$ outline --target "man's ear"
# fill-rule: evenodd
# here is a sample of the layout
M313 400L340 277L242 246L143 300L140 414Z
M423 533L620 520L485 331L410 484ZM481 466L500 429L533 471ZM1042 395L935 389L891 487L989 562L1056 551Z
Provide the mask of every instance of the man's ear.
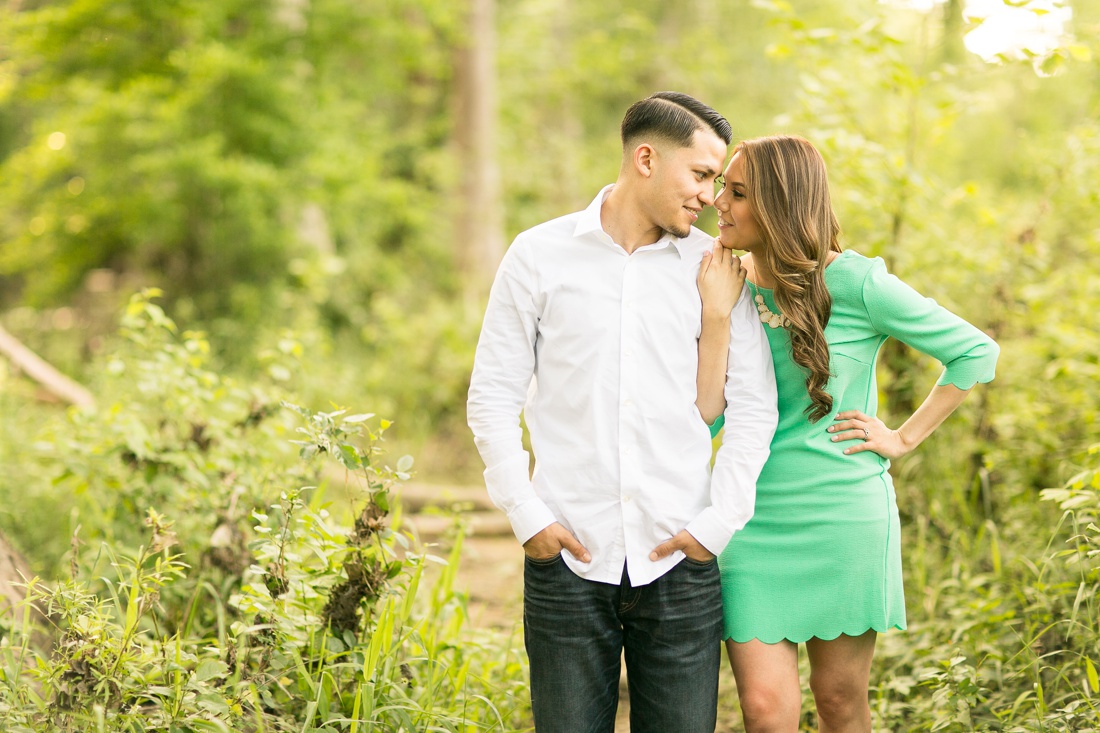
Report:
M655 147L648 143L641 143L634 149L632 159L633 166L637 173L643 177L648 178L653 174L654 166L658 153Z

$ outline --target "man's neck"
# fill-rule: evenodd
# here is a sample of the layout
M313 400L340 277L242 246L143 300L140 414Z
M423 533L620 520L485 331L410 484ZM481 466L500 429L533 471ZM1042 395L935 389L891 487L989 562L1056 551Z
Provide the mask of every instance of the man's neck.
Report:
M615 186L602 203L600 215L602 227L612 240L629 254L643 246L655 243L661 239L664 233L661 229L651 225L641 208L620 181Z

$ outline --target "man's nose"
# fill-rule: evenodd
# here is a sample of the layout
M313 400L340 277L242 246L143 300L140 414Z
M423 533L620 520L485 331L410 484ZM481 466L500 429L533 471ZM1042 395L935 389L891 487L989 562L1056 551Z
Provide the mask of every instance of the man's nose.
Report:
M699 196L700 201L705 205L714 206L716 197L712 185L708 183Z

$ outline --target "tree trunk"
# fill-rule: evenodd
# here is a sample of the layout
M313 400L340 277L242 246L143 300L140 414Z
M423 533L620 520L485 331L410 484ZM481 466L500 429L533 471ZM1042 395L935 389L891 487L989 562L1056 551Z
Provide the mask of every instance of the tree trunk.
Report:
M966 47L963 43L963 0L948 0L944 4L944 31L943 60L945 64L959 64L966 52Z
M964 57L965 50L963 38L963 5L962 0L947 0L943 5L943 21L942 62L952 64L959 63Z
M495 150L496 120L496 100L494 0L468 0L467 38L457 51L455 101L455 137L461 173L455 233L458 265L467 295L477 299L486 292L504 251L499 171Z

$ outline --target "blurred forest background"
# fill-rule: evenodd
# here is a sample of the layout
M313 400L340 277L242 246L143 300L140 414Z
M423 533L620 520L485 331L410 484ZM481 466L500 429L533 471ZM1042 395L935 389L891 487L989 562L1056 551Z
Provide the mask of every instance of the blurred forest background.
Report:
M10 615L0 649L0 707L12 730L140 730L519 730L529 725L517 638L461 626L463 595L452 587L456 554L426 601L416 591L424 563L400 528L400 489L414 455L419 480L478 485L481 467L465 424L465 394L488 285L508 241L525 227L584 206L619 169L618 123L628 104L662 88L689 92L726 114L739 138L784 131L808 136L827 158L845 246L884 259L901 278L995 336L1003 349L997 376L915 454L897 463L911 631L881 639L872 696L878 730L1100 730L1100 458L1100 338L1095 323L1100 304L1100 0L814 0L607 0L1 0L0 10L0 354L0 531L47 583L31 590L64 654L43 648L29 605ZM934 384L938 365L891 344L879 374L889 424L900 422ZM353 489L326 509L324 471L298 461L297 451L337 460ZM21 343L79 384L60 396L31 378ZM738 729L731 689L722 714ZM337 609L348 583L364 591ZM712 210L698 226L716 232ZM355 524L349 541L334 528Z

